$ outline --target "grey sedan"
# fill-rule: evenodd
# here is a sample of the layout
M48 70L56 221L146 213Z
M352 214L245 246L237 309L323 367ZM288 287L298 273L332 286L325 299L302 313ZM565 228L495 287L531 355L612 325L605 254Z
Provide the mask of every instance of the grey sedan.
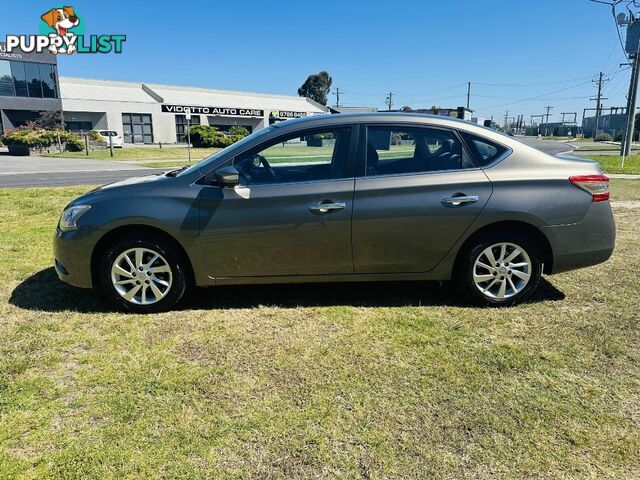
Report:
M542 276L605 262L614 250L615 226L610 206L608 180L595 162L549 156L495 131L448 118L402 113L327 115L279 123L263 129L195 165L163 174L132 179L98 188L74 200L64 210L54 236L55 268L61 280L79 287L94 288L121 308L133 312L153 312L173 308L189 287L240 284L393 280L451 280L464 299L479 305L507 306L526 299L536 288Z

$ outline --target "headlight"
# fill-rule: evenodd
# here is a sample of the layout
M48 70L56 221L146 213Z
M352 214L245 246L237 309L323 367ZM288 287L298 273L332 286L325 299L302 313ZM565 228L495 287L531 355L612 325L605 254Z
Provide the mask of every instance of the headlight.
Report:
M59 226L60 230L64 231L77 230L76 221L87 211L91 208L89 205L76 205L68 208L64 210L62 214L59 222Z

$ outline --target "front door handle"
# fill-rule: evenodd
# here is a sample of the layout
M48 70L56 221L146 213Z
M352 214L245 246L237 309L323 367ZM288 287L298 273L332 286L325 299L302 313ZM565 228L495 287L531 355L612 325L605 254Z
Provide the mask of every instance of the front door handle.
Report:
M479 196L475 195L461 195L459 196L454 196L443 198L440 202L445 206L458 207L469 203L473 203L479 201Z
M331 211L344 209L346 206L346 202L323 202L325 201L311 205L309 208L310 211L317 213L327 213Z

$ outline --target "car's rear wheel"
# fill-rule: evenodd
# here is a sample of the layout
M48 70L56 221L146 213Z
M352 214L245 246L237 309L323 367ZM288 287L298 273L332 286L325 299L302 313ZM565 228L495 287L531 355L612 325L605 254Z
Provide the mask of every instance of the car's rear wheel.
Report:
M100 292L110 301L125 310L138 313L149 313L167 310L176 305L184 294L186 287L185 269L182 260L170 243L161 237L143 234L144 235L128 235L120 238L107 248L100 262Z
M535 291L541 278L542 262L537 245L524 235L514 233L510 234L487 234L477 239L462 252L456 273L456 282L466 298L474 304L494 306L508 306L526 300Z

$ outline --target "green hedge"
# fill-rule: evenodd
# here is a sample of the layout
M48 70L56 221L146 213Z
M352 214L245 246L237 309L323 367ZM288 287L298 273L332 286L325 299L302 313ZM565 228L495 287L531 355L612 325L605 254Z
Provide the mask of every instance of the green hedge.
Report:
M4 144L9 147L13 145L23 147L30 149L42 149L57 145L59 136L65 150L72 151L80 151L84 149L84 143L80 137L73 133L64 131L48 130L37 128L24 128L5 132L1 139Z
M227 135L218 131L215 127L204 125L195 125L190 127L191 142L194 147L199 148L213 148L211 147L223 148L228 146L243 138L243 135Z

